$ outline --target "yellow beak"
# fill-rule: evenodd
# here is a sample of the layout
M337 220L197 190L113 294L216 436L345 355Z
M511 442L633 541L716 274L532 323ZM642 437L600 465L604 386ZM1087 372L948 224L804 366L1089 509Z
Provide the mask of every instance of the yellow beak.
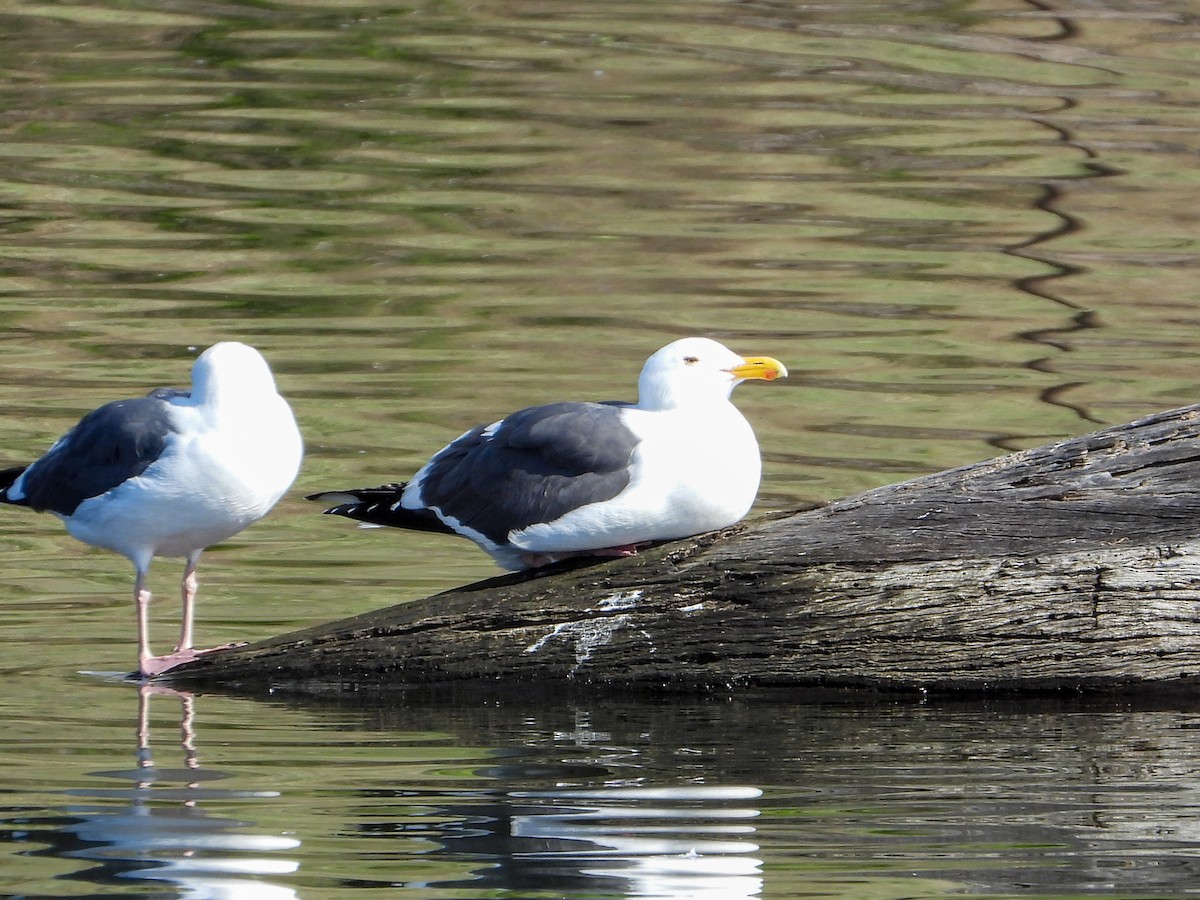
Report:
M769 381L787 376L787 368L779 361L770 357L745 357L742 364L731 367L728 371L737 378L742 380L757 379Z

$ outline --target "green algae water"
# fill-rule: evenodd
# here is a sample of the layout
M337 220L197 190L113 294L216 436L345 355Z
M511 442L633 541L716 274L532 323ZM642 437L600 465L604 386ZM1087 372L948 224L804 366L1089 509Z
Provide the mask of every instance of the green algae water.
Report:
M298 416L309 452L295 489L266 520L205 555L196 636L205 644L262 637L418 597L498 573L471 544L439 536L358 530L299 499L313 490L402 479L461 431L525 405L560 399L630 399L644 357L676 337L699 333L788 364L786 382L740 387L735 399L758 431L765 464L758 516L1096 429L1198 399L1200 167L1200 5L1189 0L1021 2L416 2L45 3L0 1L0 466L28 462L95 405L185 381L193 357L215 340L242 339L265 353ZM54 518L3 508L0 534L0 897L338 898L913 897L1186 897L1200 884L1194 810L1195 716L1179 698L1169 704L940 702L874 696L626 698L469 690L310 702L142 691L111 676L133 667L132 572L126 560L74 543ZM157 560L151 574L160 644L177 620L179 561Z

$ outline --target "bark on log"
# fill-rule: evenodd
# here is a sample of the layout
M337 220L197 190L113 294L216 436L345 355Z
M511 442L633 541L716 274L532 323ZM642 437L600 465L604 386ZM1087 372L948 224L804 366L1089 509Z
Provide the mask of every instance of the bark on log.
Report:
M867 686L880 689L995 690L1197 688L1200 680L1200 406L1192 406L1057 443L859 494L819 508L752 522L727 531L664 545L632 558L488 580L431 597L205 657L166 675L179 685L321 693L468 680L596 683L649 690L755 686Z

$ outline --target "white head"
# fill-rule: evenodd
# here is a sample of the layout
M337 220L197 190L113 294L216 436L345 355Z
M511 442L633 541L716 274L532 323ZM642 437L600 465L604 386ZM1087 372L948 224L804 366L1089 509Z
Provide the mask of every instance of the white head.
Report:
M274 378L264 357L254 348L242 343L230 341L217 343L206 350L198 357L192 368L192 401L198 404L208 404L236 399L240 397L249 398L260 397L277 393Z
M673 342L655 353L647 360L638 381L638 407L644 409L667 409L696 404L709 404L728 399L734 387L742 381L750 379L771 380L788 375L786 369L779 361L769 357L741 357L713 339L690 337Z

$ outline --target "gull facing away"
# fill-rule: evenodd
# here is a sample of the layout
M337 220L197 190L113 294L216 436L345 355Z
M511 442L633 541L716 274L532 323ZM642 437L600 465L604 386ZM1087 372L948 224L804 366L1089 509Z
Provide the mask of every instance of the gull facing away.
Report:
M137 616L139 673L150 678L214 648L199 650L193 646L194 608L198 585L195 570L204 548L231 537L265 515L290 487L299 471L303 443L290 407L278 393L268 364L257 350L239 342L221 342L205 350L193 364L191 391L160 387L144 397L111 402L86 415L36 462L0 472L0 502L51 512L63 520L69 533L82 542L121 553L132 561L136 571L134 594ZM181 586L183 607L179 641L171 653L157 657L150 651L146 576L154 556L182 556L187 560Z
M307 498L338 504L324 511L373 524L456 534L472 539L504 568L515 570L539 566L574 556L630 556L643 544L680 538L733 525L747 514L757 494L761 473L759 448L751 426L729 400L734 387L747 379L773 380L787 375L785 365L770 357L741 357L714 340L692 337L673 342L649 357L638 380L638 402L562 402L522 409L497 422L470 430L437 453L407 482L373 488L321 492Z

